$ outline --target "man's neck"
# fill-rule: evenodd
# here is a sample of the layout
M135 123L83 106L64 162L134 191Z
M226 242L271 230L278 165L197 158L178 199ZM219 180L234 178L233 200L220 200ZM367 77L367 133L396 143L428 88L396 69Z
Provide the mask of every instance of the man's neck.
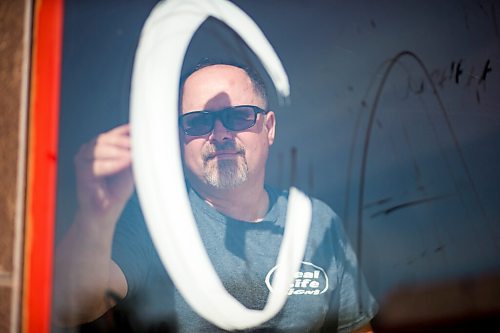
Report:
M222 214L238 220L252 222L259 222L263 219L267 212L269 207L269 196L263 185L257 186L249 186L241 185L232 189L217 189L206 186L198 186L191 184L194 190L210 205Z

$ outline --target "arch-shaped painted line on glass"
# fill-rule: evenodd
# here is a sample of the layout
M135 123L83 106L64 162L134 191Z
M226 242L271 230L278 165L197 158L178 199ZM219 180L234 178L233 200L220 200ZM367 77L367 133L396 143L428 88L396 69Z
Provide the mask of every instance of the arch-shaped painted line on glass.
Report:
M179 291L188 303L198 314L220 327L228 330L243 329L256 326L270 319L279 312L286 300L288 287L303 258L311 219L312 206L309 198L294 188L290 189L289 201L285 231L277 261L279 268L273 281L273 293L269 294L266 306L262 311L248 309L226 291L213 267L205 250L196 226L185 187L179 144L178 113L178 85L183 60L188 46L194 33L208 17L212 16L224 22L238 34L257 55L268 72L280 96L284 98L289 95L288 79L282 65L272 47L258 27L244 12L227 0L169 0L158 4L153 10L143 29L136 55L132 81L131 104L132 151L137 192L150 233L161 260Z
M360 267L362 263L363 206L365 187L365 179L367 160L371 137L372 130L376 113L378 109L378 105L387 80L394 66L402 57L408 57L416 61L416 62L421 69L433 92L438 103L439 109L442 113L453 142L454 147L457 152L468 182L472 189L472 191L484 219L487 220L487 216L481 201L470 171L465 159L455 132L452 125L447 111L442 101L430 74L422 60L414 53L410 51L402 51L391 59L384 72L376 91L374 101L370 109L369 114L368 124L365 132L359 177L360 177L360 183L358 192L357 215L356 223L357 227L356 236L356 247ZM462 191L457 187L461 200L463 201ZM358 281L361 285L361 276L359 276ZM346 199L349 200L349 194ZM358 304L361 304L361 298Z

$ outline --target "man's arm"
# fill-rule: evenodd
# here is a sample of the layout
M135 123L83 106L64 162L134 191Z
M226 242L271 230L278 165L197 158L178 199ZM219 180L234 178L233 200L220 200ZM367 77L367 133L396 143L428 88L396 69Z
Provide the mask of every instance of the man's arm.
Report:
M73 223L56 250L54 286L54 312L56 324L73 325L94 320L115 305L115 301L107 295L111 292L123 299L128 291L125 277L118 265L112 261L111 255L113 236L117 222L133 190L133 180L131 168L130 138L128 125L123 125L101 135L92 141L82 146L75 158L77 185L78 209Z

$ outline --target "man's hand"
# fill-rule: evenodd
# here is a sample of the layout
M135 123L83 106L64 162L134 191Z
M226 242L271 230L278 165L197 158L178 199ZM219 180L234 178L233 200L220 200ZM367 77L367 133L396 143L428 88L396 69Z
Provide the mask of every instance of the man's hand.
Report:
M126 124L115 128L107 132L100 135L90 142L83 145L75 157L77 184L77 192L79 203L80 212L92 216L103 214L116 213L122 209L132 194L133 188L133 180L131 167L130 134L129 124Z

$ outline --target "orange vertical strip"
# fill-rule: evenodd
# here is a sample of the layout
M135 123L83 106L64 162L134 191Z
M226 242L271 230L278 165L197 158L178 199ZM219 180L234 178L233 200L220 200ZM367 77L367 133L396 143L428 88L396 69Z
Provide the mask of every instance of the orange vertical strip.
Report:
M57 169L57 153L61 63L62 47L63 0L37 0L35 6L31 82L31 95L29 121L29 142L26 227L25 244L23 305L23 332L36 333L50 332L53 254L54 240L56 185Z

